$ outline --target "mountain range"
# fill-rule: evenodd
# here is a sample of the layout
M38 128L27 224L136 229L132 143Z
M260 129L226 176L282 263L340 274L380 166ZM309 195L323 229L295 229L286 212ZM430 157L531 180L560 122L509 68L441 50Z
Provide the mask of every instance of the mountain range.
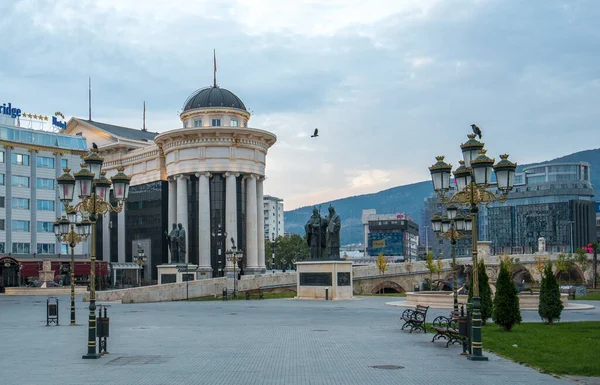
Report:
M322 212L326 212L326 208L331 204L342 219L342 227L340 232L341 244L361 243L363 238L363 229L361 219L362 209L375 209L379 214L394 213L407 213L414 221L420 225L421 213L424 201L433 191L431 180L395 187L374 193L348 197L307 206L284 212L285 231L305 235L304 226L310 216L314 206L323 208ZM591 183L595 186L600 185L600 149L592 149L578 152L547 161L518 166L518 173L527 167L545 164L564 162L586 162L590 164Z

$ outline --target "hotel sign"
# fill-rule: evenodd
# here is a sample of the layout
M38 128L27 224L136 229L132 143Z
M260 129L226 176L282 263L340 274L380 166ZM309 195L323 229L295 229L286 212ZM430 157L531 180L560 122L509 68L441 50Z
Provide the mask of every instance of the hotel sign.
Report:
M9 101L8 106L5 102L1 107L0 105L0 115L7 115L14 119L15 118L17 118L21 116L21 109L17 108L13 108L10 102Z

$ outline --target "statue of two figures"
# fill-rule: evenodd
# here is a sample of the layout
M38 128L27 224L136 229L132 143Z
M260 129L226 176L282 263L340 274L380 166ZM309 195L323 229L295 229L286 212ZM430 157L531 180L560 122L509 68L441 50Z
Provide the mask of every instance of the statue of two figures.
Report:
M185 231L181 223L177 224L173 223L171 232L169 233L165 232L168 242L169 250L171 254L171 263L176 263L185 262L186 246L186 236Z
M334 207L329 206L329 214L324 218L321 217L319 210L315 207L312 215L306 224L305 229L307 238L307 242L310 249L310 260L340 260L340 238L341 220L339 216L335 211Z

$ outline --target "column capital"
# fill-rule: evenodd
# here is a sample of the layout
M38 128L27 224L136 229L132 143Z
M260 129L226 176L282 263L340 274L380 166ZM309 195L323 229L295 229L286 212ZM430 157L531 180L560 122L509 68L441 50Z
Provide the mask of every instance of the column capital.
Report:
M245 173L244 178L253 179L257 179L257 175L255 174L249 173L251 174L246 174Z
M176 177L176 179L189 179L189 175L183 174L178 174Z
M261 182L265 180L266 178L266 176L262 175L257 175L256 178L257 178L257 182Z

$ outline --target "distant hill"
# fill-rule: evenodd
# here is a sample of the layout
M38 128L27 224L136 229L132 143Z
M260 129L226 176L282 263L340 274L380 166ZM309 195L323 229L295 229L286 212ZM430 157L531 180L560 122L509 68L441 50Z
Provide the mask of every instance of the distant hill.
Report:
M363 209L374 209L379 213L388 213L405 212L420 224L421 215L424 199L433 192L431 180L395 187L374 193L349 197L298 208L284 213L285 223L285 231L304 235L304 226L311 214L313 206L321 206L323 214L331 203L342 218L342 227L340 235L342 244L357 243L362 242L363 232L361 217ZM600 149L593 149L575 153L547 161L519 166L517 170L521 172L523 168L538 165L562 162L588 162L591 166L591 181L594 186L600 185Z

